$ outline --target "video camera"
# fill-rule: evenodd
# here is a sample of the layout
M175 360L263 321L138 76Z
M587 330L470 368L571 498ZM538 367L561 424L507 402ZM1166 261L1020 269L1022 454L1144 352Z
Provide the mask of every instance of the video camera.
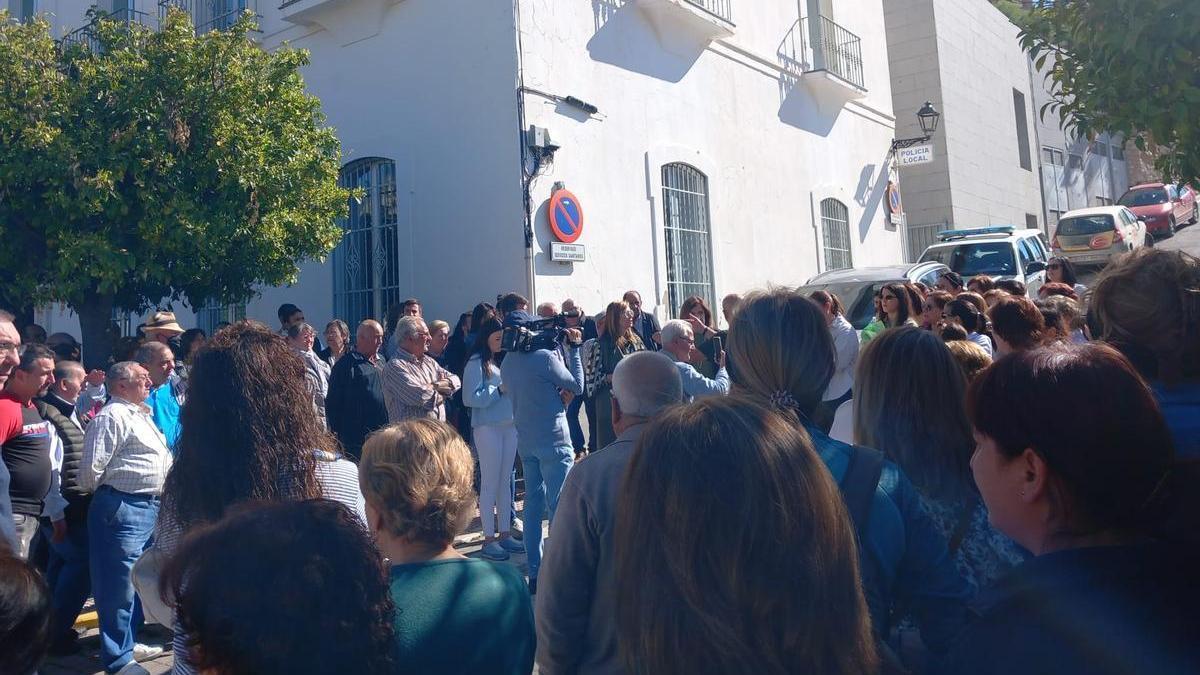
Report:
M578 319L582 315L577 309L550 317L533 319L519 324L507 326L502 330L501 349L506 352L530 352L542 349L556 349L562 344L567 327L566 319Z

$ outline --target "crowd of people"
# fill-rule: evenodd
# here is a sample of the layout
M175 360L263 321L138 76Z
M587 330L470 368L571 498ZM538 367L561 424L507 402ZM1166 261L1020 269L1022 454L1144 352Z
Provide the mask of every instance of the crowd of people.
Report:
M1200 429L1200 259L1150 248L1111 262L1091 289L1081 286L1069 261L1055 258L1035 301L1018 282L945 273L934 288L900 282L880 286L872 325L855 332L835 294L776 288L723 298L724 330L704 297L687 297L674 318L660 320L633 290L591 317L571 299L535 306L515 292L479 304L453 322L426 320L416 298L397 303L382 320L330 321L319 336L295 304L280 307L278 329L250 320L220 327L213 335L184 330L169 311L151 314L137 343L120 342L106 371L84 369L73 338L0 320L0 673L34 673L46 654L78 650L74 621L87 598L94 597L105 671L135 675L163 649L137 641L147 619L171 628L175 673L467 673L695 673L1200 673L1200 587L1188 580L1196 563ZM478 558L463 556L454 543L478 515L484 539ZM522 519L516 517L517 464L525 481ZM529 575L499 562L524 551Z

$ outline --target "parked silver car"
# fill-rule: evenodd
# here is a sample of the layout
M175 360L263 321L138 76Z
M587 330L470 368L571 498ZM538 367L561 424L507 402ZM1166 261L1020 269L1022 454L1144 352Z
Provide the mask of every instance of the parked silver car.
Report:
M869 324L874 316L874 294L887 284L897 282L921 282L932 288L936 285L938 277L950 269L945 265L937 262L920 262L901 265L833 270L816 275L796 290L806 296L817 290L829 292L837 296L843 305L845 317L856 330L861 330Z

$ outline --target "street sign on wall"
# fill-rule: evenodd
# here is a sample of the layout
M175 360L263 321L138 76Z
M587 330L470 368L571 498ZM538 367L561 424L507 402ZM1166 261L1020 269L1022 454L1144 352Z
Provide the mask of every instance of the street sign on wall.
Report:
M585 262L586 258L586 250L584 245L578 244L570 244L558 242L550 242L551 261L556 262Z
M550 200L548 214L549 222L552 232L560 242L568 244L573 243L581 236L583 229L583 211L579 200L570 192L564 189L560 189L554 192Z
M930 163L933 162L933 148L932 144L924 144L906 148L902 148L897 151L897 158L898 166L910 166Z

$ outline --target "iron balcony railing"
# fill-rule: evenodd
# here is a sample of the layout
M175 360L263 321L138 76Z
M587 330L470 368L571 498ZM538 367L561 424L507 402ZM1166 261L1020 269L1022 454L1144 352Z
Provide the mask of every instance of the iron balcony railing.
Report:
M731 5L731 0L685 0L690 4L699 8L710 14L732 24Z
M98 14L88 23L63 37L60 44L64 49L76 45L82 45L92 51L99 51L100 46L97 34L97 28L101 20L111 21L128 26L133 24L152 25L153 16L147 13L128 8L123 8L110 13Z
M819 51L816 62L817 69L823 68L833 74L859 87L864 87L863 63L860 38L825 16L819 16L818 33L814 37Z
M172 7L179 8L191 15L197 34L201 34L216 30L228 30L245 12L250 11L257 17L261 16L258 10L258 0L159 0L159 19L165 18L167 11Z

